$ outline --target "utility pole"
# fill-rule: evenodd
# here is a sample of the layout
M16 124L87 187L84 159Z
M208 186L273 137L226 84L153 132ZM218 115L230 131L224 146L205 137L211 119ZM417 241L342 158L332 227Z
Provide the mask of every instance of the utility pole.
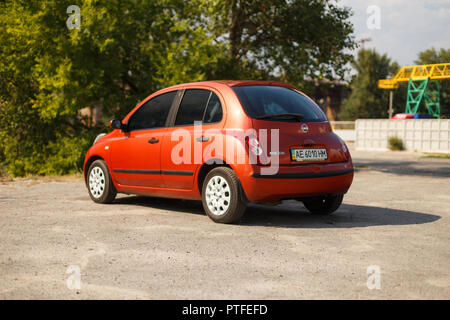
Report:
M372 39L370 38L362 38L356 41L361 44L361 48L364 49L365 47L365 43L368 42L372 41Z
M389 92L389 119L392 119L393 113L393 96L394 92L395 91L391 90Z

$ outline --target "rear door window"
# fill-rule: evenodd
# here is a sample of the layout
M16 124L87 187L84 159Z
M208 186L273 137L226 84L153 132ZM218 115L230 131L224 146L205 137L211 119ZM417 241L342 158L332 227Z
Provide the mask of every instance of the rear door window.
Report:
M173 101L176 95L177 91L173 91L171 92L165 93L157 96L149 100L140 107L131 117L128 123L128 131L165 127L166 120Z
M175 126L190 125L194 125L195 121L206 123L212 123L220 121L222 117L222 108L219 100L216 94L208 90L202 89L187 89L185 92L178 110L175 122Z
M203 123L207 124L208 123L215 123L221 121L223 113L222 112L222 107L219 99L217 95L213 92L211 92L211 95L204 115L203 122Z

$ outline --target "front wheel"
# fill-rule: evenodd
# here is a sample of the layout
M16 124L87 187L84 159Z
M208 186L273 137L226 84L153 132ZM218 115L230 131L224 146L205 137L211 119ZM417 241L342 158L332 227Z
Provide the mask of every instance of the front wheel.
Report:
M110 174L108 168L106 164L103 160L96 160L90 165L87 176L87 184L90 196L93 201L97 203L111 203L115 198L117 193L115 188L112 182Z
M341 204L343 200L343 195L339 195L337 196L316 197L312 198L303 200L304 205L312 214L321 215L328 215L334 212L338 209Z
M214 221L220 223L233 223L239 221L246 209L246 203L245 196L239 181L236 175L232 169L225 167L219 167L210 171L207 175L203 184L202 191L202 204L207 215Z

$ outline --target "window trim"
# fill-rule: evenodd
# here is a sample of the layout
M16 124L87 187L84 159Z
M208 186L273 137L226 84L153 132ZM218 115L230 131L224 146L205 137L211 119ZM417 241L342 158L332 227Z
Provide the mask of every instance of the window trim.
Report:
M208 108L209 104L210 101L212 96L213 92L209 90L210 92L209 96L207 100L206 105L203 111L202 119L201 122L202 120L202 125L203 125L206 112Z
M166 127L174 127L174 123L176 120L176 116L183 97L184 95L185 89L179 89L171 107L166 123Z

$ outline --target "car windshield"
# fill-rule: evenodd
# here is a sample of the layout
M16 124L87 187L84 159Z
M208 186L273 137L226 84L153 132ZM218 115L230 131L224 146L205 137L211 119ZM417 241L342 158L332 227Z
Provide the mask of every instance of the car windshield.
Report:
M258 119L281 121L297 121L312 122L327 121L327 118L320 108L310 99L296 91L288 88L276 86L242 86L233 88L246 112L250 117Z

